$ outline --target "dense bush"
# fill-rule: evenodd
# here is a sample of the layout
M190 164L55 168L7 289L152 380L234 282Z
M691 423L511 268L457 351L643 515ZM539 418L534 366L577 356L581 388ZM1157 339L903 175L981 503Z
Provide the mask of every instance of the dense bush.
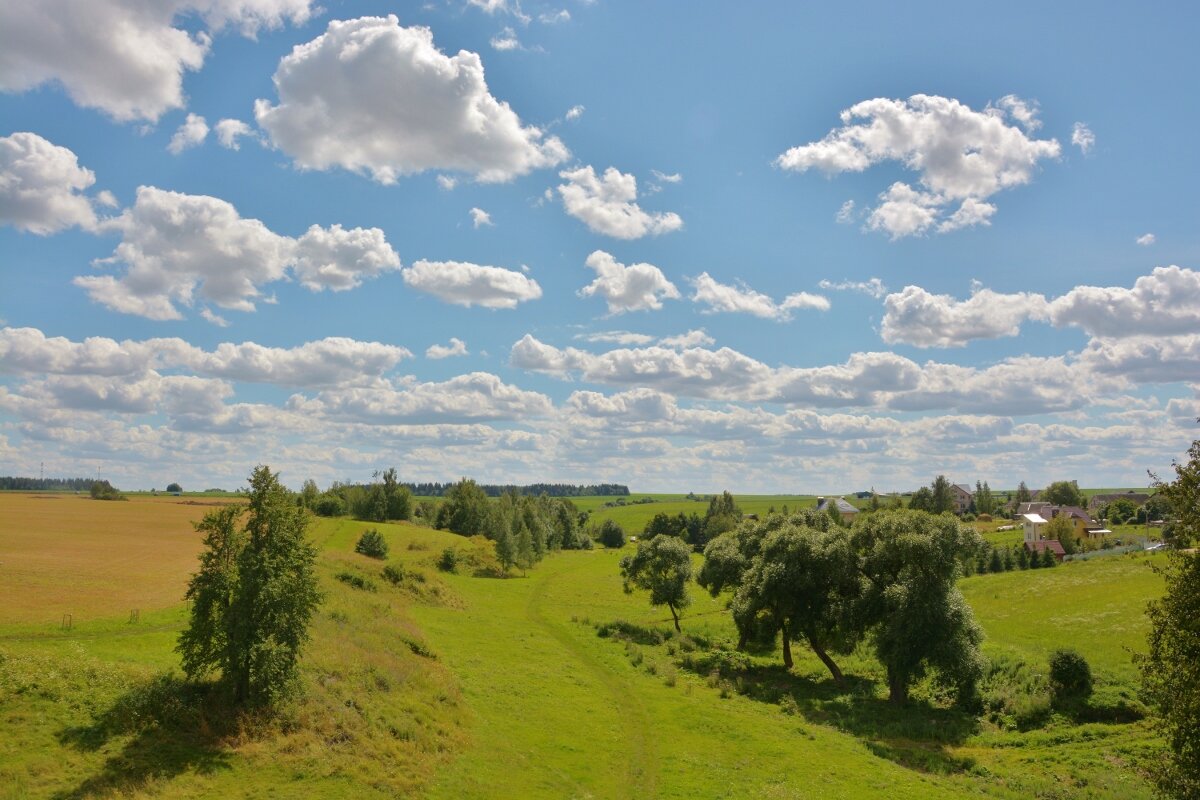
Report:
M597 532L597 540L605 547L614 549L623 547L627 541L625 532L621 525L610 519L604 521L600 526Z
M335 493L327 492L319 497L315 502L312 509L317 515L325 517L333 517L342 516L347 513L347 509L346 504L342 497Z
M447 547L442 552L437 562L437 568L442 571L453 573L457 571L458 559L458 554L455 548L451 547Z
M391 564L388 564L383 567L382 576L386 581L393 585L398 585L403 582L404 572L402 568Z
M362 533L355 547L356 552L377 559L384 559L388 556L389 547L386 541L376 529L367 529Z
M92 499L103 500L127 500L126 497L106 480L100 480L92 483L90 489L90 495Z
M361 590L373 592L377 592L377 587L375 583L356 574L344 571L339 573L335 576L338 580L348 585Z
M1084 657L1073 649L1058 649L1051 654L1049 663L1050 669L1049 678L1051 691L1056 702L1083 700L1090 696L1093 690L1093 681L1090 667Z

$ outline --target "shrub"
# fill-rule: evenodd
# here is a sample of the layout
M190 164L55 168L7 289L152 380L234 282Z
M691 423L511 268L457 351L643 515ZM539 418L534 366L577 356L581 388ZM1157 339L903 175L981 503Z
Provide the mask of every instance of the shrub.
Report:
M388 556L389 547L386 541L376 529L364 530L355 547L355 551L373 558L380 559L384 559Z
M404 573L403 568L390 564L383 566L382 577L387 581L393 585L398 585L403 582Z
M345 502L342 497L336 494L327 493L320 496L315 502L313 506L313 510L318 516L327 517L335 517L345 515L347 511Z
M1077 651L1070 649L1058 649L1051 654L1049 663L1050 669L1049 679L1052 694L1056 702L1076 700L1084 700L1093 693L1093 681L1091 671L1086 659Z
M377 592L377 587L375 583L358 575L344 571L339 573L335 576L338 580L348 585L361 590L373 592Z
M446 547L443 551L437 562L437 568L442 571L453 573L457 571L459 558L456 549L452 547Z
M982 522L992 522L993 518L991 514L987 513L980 513L976 518L977 521Z
M597 538L604 547L616 549L623 547L626 543L626 535L624 529L617 523L610 519L604 521L600 526L597 533Z
M100 480L92 483L89 492L92 499L103 500L127 500L126 497L106 480Z

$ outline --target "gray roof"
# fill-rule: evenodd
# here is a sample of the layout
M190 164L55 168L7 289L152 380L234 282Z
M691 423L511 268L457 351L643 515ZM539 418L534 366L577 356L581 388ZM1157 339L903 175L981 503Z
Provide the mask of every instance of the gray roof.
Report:
M824 498L817 507L818 511L826 511L831 503L836 503L839 512L844 514L847 513L857 513L859 510L841 497L835 498Z

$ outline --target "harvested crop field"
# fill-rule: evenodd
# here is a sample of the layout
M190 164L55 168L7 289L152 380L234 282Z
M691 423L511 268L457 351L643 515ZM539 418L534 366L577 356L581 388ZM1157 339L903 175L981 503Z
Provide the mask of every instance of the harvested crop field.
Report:
M181 602L188 576L195 570L201 539L192 526L209 508L156 498L132 498L128 501L99 501L73 494L0 493L0 624L25 623L59 625L65 613L72 615L75 626L92 619L138 610L158 609Z

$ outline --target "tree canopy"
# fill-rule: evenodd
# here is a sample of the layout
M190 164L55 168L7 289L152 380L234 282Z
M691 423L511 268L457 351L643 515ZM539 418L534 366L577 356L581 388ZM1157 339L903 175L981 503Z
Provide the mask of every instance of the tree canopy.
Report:
M625 591L630 594L634 588L650 591L651 606L666 605L671 613L675 629L680 632L680 613L692 602L687 588L692 576L691 550L681 539L671 536L658 536L651 539L639 541L636 554L621 559L620 566Z
M1200 554L1193 552L1174 552L1164 573L1167 588L1161 599L1151 602L1147 611L1150 623L1149 652L1139 658L1144 688L1158 710L1157 725L1168 744L1169 751L1162 769L1153 771L1154 778L1165 797L1200 798L1200 626ZM1192 442L1187 463L1173 465L1177 477L1170 483L1156 482L1158 494L1171 502L1174 515L1173 539L1183 547L1200 539L1200 440Z
M251 474L248 510L232 506L210 511L196 527L206 535L200 570L191 578L186 596L193 604L189 624L177 642L186 675L193 680L218 669L236 704L258 706L273 704L294 687L300 650L308 637L308 629L320 599L315 572L316 550L307 539L308 511L299 507L267 466L260 466ZM246 519L244 527L237 527L244 512Z
M858 619L870 631L876 655L887 670L890 699L896 703L906 702L910 685L933 668L939 681L954 686L962 699L970 695L983 673L983 661L979 646L984 635L956 584L961 554L977 551L982 544L977 533L950 517L908 512L885 512L864 518L853 530L853 541L866 582Z
M1087 502L1075 481L1055 481L1048 486L1039 494L1039 500L1050 503L1054 505L1083 507Z

